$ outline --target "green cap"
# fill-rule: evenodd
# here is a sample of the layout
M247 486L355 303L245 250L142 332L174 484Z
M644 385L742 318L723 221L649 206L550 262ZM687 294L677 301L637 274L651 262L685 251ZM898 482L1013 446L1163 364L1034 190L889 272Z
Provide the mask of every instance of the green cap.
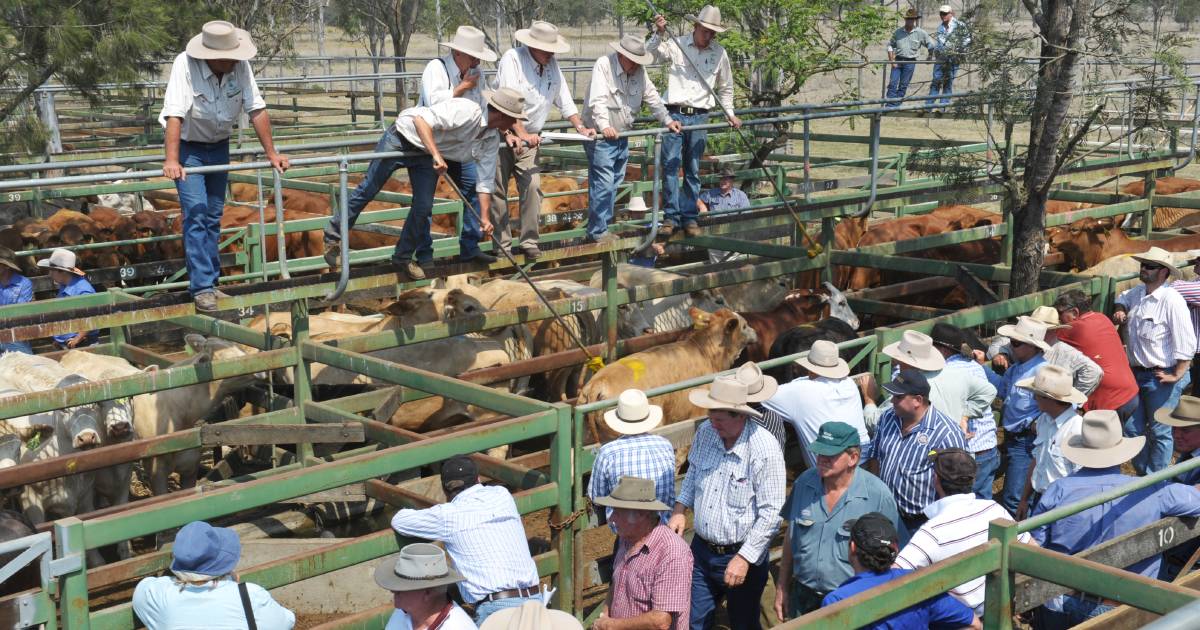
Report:
M844 452L847 448L860 446L860 440L858 430L848 424L834 421L822 424L819 430L817 438L810 446L810 451L816 455L834 456Z

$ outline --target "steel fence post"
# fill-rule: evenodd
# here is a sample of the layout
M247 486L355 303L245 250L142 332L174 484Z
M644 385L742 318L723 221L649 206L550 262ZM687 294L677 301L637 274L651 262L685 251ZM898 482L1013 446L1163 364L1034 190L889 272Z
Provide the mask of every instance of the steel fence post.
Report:
M571 406L572 430L572 456L573 488L571 493L573 501L573 510L586 510L587 505L583 495L583 475L585 471L579 463L583 461L586 438L584 427L584 414ZM573 534L574 561L572 568L574 590L572 594L573 601L571 610L581 619L583 608L583 577L586 566L584 553L582 532L575 530ZM581 518L586 520L588 516L585 512Z
M606 297L605 319L606 341L607 339L606 357L609 362L615 361L617 357L618 325L618 294L619 289L618 276L618 266L613 252L608 252L602 259L602 275L603 285Z
M571 406L559 403L555 407L557 428L551 443L551 477L557 485L557 503L551 518L563 526L551 529L552 545L557 549L559 556L557 579L557 607L575 614L575 568L574 539L575 521L565 522L572 518L575 492L574 479L574 442L572 438L573 415Z
M294 383L293 401L296 407L302 410L307 402L312 401L310 364L305 359L301 350L303 344L307 343L309 338L308 305L306 300L300 299L292 302L291 306L292 332L292 344L295 352ZM308 465L313 458L312 443L299 443L297 449L302 465Z
M985 630L1012 630L1013 607L1012 600L1014 575L1011 574L1009 552L1011 544L1017 540L1018 531L1017 523L1007 520L993 521L989 527L989 538L998 539L1001 545L1000 564L997 570L987 574L985 581L985 608L983 622Z
M83 521L75 517L70 517L54 522L55 564L70 562L77 558L77 565L73 569L62 574L59 602L62 626L74 630L87 630L89 626L89 601L87 581L87 573L86 550Z
M1148 238L1153 230L1153 218L1154 210L1153 197L1156 187L1156 180L1154 172L1147 172L1144 176L1144 197L1149 203L1143 215L1143 223L1141 233L1143 237Z

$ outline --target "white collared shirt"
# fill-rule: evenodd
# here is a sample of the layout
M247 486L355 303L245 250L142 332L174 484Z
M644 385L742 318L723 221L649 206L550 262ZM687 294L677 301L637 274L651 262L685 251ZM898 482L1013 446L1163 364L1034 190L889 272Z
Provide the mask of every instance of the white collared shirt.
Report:
M765 408L776 413L791 425L799 438L803 454L810 468L816 468L816 459L809 449L809 445L816 440L821 424L832 421L844 422L858 430L861 445L867 443L870 439L864 420L862 400L857 386L847 377L836 379L818 376L800 377L780 386L774 396L763 403Z
M1191 360L1196 353L1197 339L1186 302L1176 290L1168 286L1163 286L1146 296L1146 284L1140 284L1121 293L1115 301L1127 309L1128 332L1127 351L1131 365L1147 368L1173 368L1178 361Z
M465 92L458 97L454 97L454 90L462 80L462 74L450 53L443 57L431 60L426 66L422 74L419 97L417 105L427 107L454 98L464 98L477 102L482 112L486 112L487 104L482 92L483 79L481 78L472 89ZM482 68L475 68L481 72Z
M1043 494L1050 484L1078 470L1079 466L1066 459L1060 448L1072 437L1081 434L1082 418L1073 406L1056 417L1052 417L1043 412L1036 421L1036 435L1033 448L1035 461L1031 479L1033 490Z
M498 61L496 83L497 88L507 87L514 89L525 98L525 113L529 119L522 124L528 133L539 133L546 122L552 105L557 106L564 120L579 113L574 103L567 83L555 58L551 59L545 66L541 66L534 60L527 47L522 46L506 51Z
M476 191L480 193L491 193L493 185L500 142L499 131L487 127L478 103L465 98L452 98L428 107L412 107L401 112L395 124L399 133L419 148L427 150L417 132L413 120L418 115L432 128L434 141L444 159L464 163L474 162L478 163Z
M599 131L609 127L619 132L632 128L637 113L641 111L643 100L662 125L667 125L671 119L656 88L646 75L644 68L639 65L632 74L626 74L622 67L617 52L599 58L595 62L582 116L584 124Z
M248 61L237 62L232 71L219 79L206 62L181 53L174 60L158 122L165 128L169 117L182 118L181 139L185 141L210 143L228 139L241 113L250 113L267 107L259 90Z
M730 61L723 47L714 40L703 50L696 47L691 33L670 39L664 43L655 32L648 41L645 48L654 56L656 63L669 62L666 103L714 110L718 106L704 83L712 86L726 111L732 112L734 89ZM699 76L693 68L693 64L703 74ZM686 56L693 62L688 64Z

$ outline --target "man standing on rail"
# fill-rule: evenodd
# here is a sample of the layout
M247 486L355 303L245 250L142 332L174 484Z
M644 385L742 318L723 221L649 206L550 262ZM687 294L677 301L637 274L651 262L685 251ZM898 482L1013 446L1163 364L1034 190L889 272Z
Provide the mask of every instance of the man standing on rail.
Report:
M715 41L716 35L727 30L722 24L720 9L706 4L696 16L687 17L694 24L692 34L666 39L667 21L661 14L654 17L655 30L646 46L656 61L668 63L668 86L665 99L672 118L684 127L708 123L709 111L719 106L733 128L741 128L741 121L734 113L734 85L729 57L723 47ZM668 239L677 228L682 228L688 236L699 236L697 200L700 192L699 165L706 146L707 130L692 130L677 134L668 134L661 137L664 219L658 234ZM684 172L684 187L680 192L678 174L681 164ZM720 100L719 105L714 97L714 92Z
M32 282L21 273L21 269L16 262L15 253L5 247L0 247L0 306L33 302L33 289ZM28 354L33 354L29 341L15 341L8 343L0 343L0 352L22 352Z
M886 98L895 101L888 103L887 107L899 107L899 100L905 96L915 70L915 64L919 50L924 47L932 51L935 45L927 32L915 25L920 17L915 8L909 8L904 15L904 26L894 32L888 44L887 50L891 68L887 89Z
M405 152L403 157L379 158L372 160L364 178L350 196L348 203L348 227L353 227L362 211L383 186L393 171L402 166L407 169L412 188L412 204L392 257L392 263L400 277L413 281L426 278L422 266L432 263L431 219L434 194L439 176L447 171L450 161L465 163L478 162L479 175L475 190L479 193L481 232L489 236L494 228L487 217L500 138L494 130L511 130L516 121L524 119L524 99L512 89L502 88L484 95L488 107L484 113L475 101L464 98L451 98L427 107L412 107L401 112L395 124L389 127L375 148L375 152ZM327 244L341 242L339 215L334 215L326 228L324 237ZM474 212L471 208L464 208L464 213Z
M189 167L225 165L229 163L229 137L241 113L248 114L265 155L275 169L282 172L289 167L289 159L275 150L267 109L248 62L257 53L248 33L226 21L211 21L204 25L201 33L190 40L185 52L177 56L172 67L159 120L165 129L163 174L176 182L183 221L183 234L190 291L198 311L213 312L217 310L217 298L226 296L215 289L220 270L218 244L228 178L227 172L186 175Z
M940 104L944 107L950 104L949 94L953 92L953 83L961 58L971 41L968 28L954 16L952 5L944 4L939 9L940 22L935 33L933 50L935 63L933 67L930 96L926 103L932 105L938 102L937 96L941 95Z
M540 153L540 133L547 120L552 105L559 109L563 117L570 121L577 132L589 138L594 137L596 131L585 125L575 105L568 85L554 55L568 52L570 47L554 24L534 19L530 28L517 30L513 37L523 45L505 52L498 63L496 86L514 90L524 98L524 115L506 136L505 143L499 150L499 164L495 171L495 186L492 195L492 220L499 232L500 246L509 247L512 239L509 227L508 180L515 176L519 202L519 240L512 253L522 253L528 262L534 262L541 254L538 244L539 221L543 197L538 160Z
M601 138L583 144L589 167L589 214L586 238L592 242L605 242L617 239L607 231L614 212L614 201L624 177L629 155L628 138L619 137L620 132L630 130L644 102L659 122L677 134L682 125L671 118L657 91L642 67L653 60L641 38L630 35L608 45L615 51L596 60L584 104L583 117L584 124L600 131Z

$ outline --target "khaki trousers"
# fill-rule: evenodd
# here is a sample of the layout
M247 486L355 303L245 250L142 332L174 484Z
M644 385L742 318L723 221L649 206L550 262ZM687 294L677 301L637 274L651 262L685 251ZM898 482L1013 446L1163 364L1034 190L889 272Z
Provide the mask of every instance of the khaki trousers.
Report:
M520 220L519 227L519 246L536 246L538 242L539 217L543 199L543 195L540 185L540 167L538 163L540 148L525 148L520 155L515 155L511 148L504 144L500 149L496 173L495 187L492 196L491 218L502 247L509 247L512 239L509 223L508 196L508 179L515 176L519 201Z

